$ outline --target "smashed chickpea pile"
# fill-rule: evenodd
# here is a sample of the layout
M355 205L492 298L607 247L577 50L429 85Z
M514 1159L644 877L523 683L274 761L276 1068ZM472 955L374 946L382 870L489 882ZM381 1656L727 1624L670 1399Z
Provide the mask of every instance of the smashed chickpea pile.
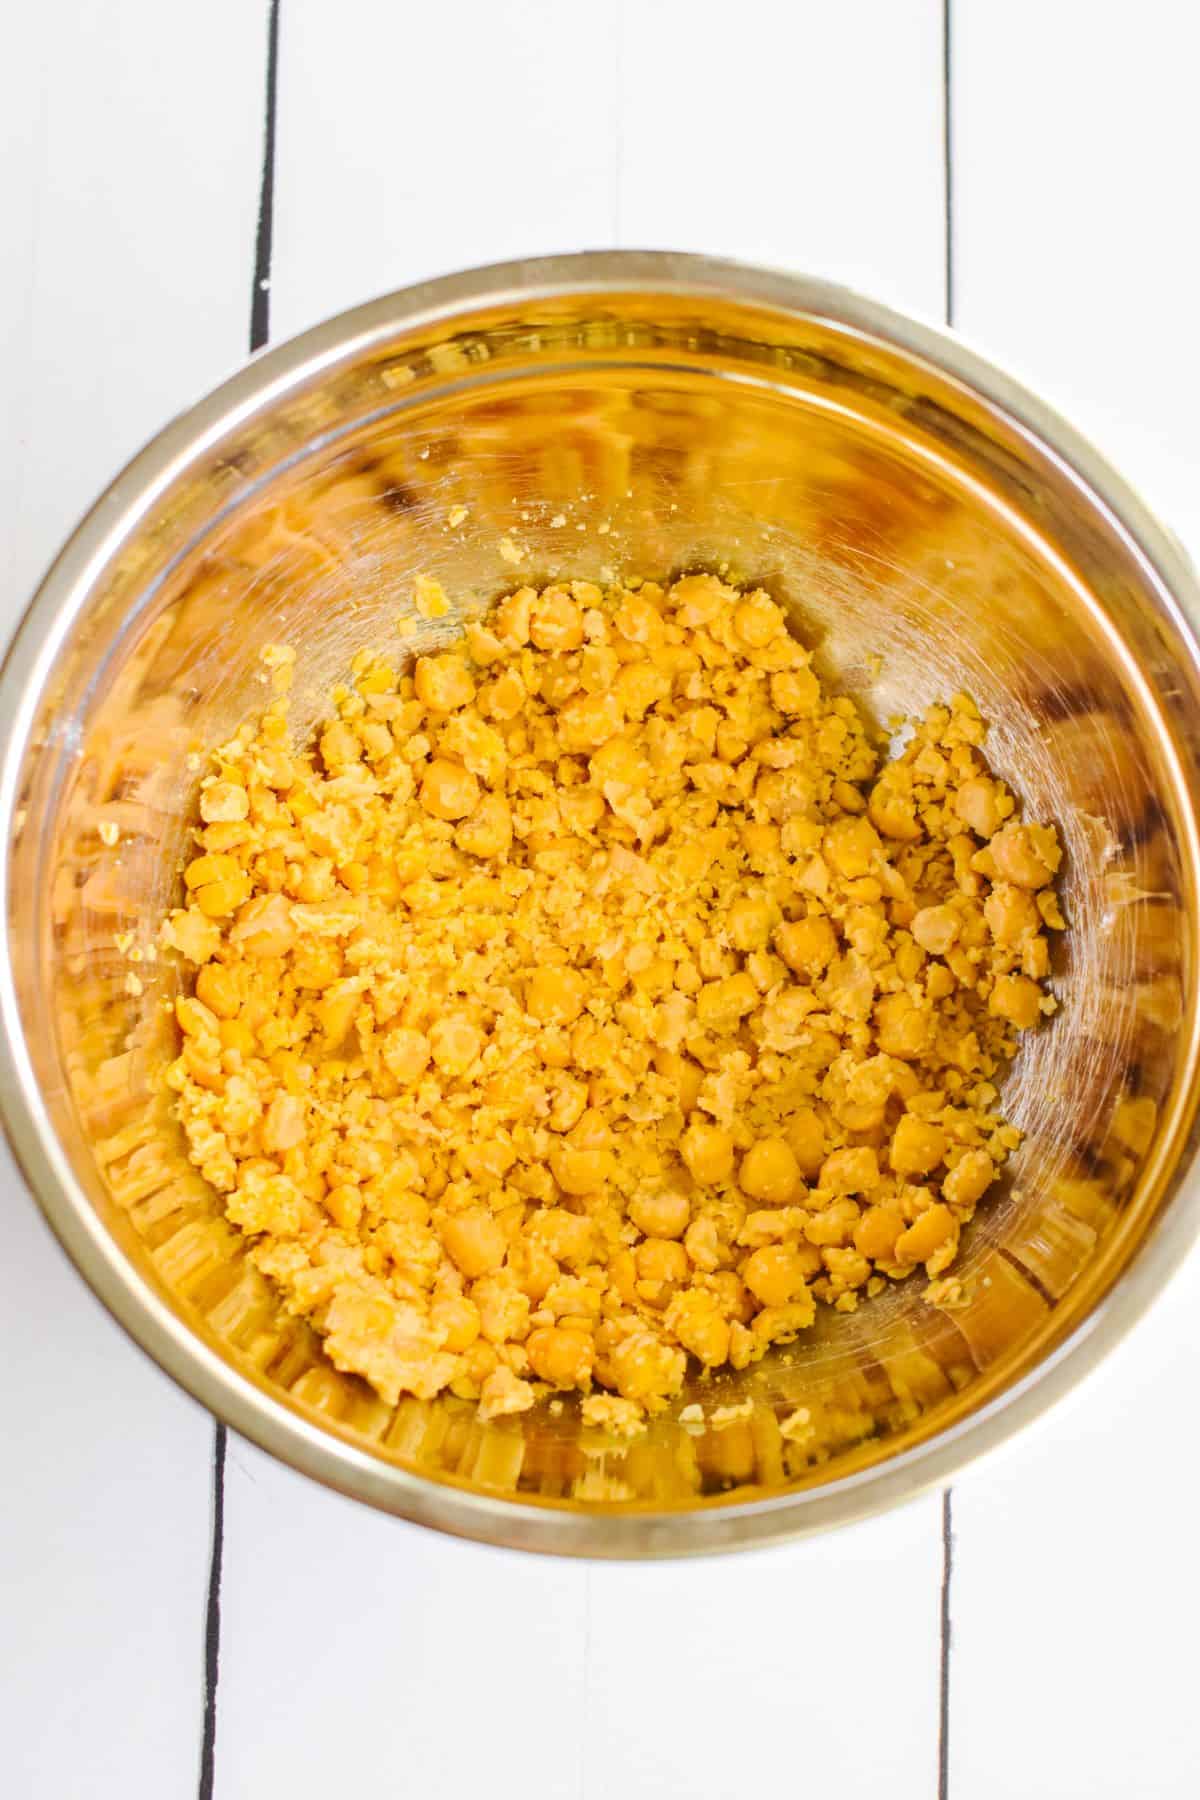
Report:
M589 1419L626 1430L681 1391L688 1360L741 1369L810 1326L818 1300L845 1311L920 1266L939 1276L1018 1134L998 1115L996 1079L1021 1032L1050 1012L1047 927L1063 926L1052 884L1061 854L1053 827L1027 823L980 753L985 727L969 698L931 709L900 754L884 762L852 700L827 696L773 600L704 575L609 589L579 582L511 593L453 649L419 659L406 674L365 653L311 750L288 747L289 650L268 651L277 697L216 754L201 789L197 854L163 938L198 969L177 1010L183 1046L168 1075L193 1157L293 1311L313 1321L337 1367L362 1375L387 1402L451 1390L491 1417L525 1410L547 1389L582 1390Z

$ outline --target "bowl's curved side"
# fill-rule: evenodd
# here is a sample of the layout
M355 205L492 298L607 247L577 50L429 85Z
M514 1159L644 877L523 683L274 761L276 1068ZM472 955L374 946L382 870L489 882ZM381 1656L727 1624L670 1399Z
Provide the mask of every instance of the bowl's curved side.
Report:
M184 518L190 482L204 498L206 532L270 471L279 419L308 447L336 434L336 415L321 403L344 373L367 369L395 393L423 392L412 346L470 346L473 322L485 318L498 346L516 342L525 320L568 316L583 297L608 332L629 308L629 356L656 367L638 332L657 307L672 306L724 322L751 321L779 367L805 369L823 332L857 360L864 394L895 357L921 389L897 414L965 463L969 435L1002 422L1006 457L1053 482L1063 516L1076 507L1080 534L1063 566L1095 544L1122 564L1106 606L1125 609L1121 629L1105 623L1130 713L1153 720L1155 768L1169 802L1181 919L1196 919L1197 826L1200 587L1180 548L1103 458L1046 406L959 341L830 284L690 256L635 252L560 257L471 271L376 300L259 356L161 433L121 473L72 535L35 594L0 671L0 864L9 921L0 963L0 1112L25 1178L69 1256L126 1332L188 1391L245 1436L317 1480L390 1511L467 1537L566 1554L657 1557L729 1549L842 1524L907 1498L996 1446L1067 1393L1136 1322L1189 1252L1200 1229L1200 1195L1190 1167L1195 1148L1195 1070L1200 1051L1194 969L1183 963L1173 1095L1138 1173L1138 1198L1115 1215L1104 1258L1072 1285L1070 1306L1044 1306L1017 1363L982 1363L968 1402L943 1408L944 1427L928 1437L929 1416L897 1429L887 1445L840 1457L834 1480L813 1468L783 1491L698 1495L667 1507L632 1502L587 1508L527 1494L516 1500L441 1471L437 1479L372 1450L364 1437L280 1397L267 1378L223 1355L217 1338L132 1265L128 1237L86 1172L62 1058L43 943L46 897L34 875L77 748L76 712L55 697L97 691L110 678L111 649L164 572L147 547L164 518ZM432 365L447 393L484 378L464 351ZM695 340L710 382L725 342L716 328ZM582 349L601 358L625 340L599 333ZM71 657L87 659L86 677L72 689L62 670ZM735 380L743 391L769 376L739 366ZM1048 555L1049 528L1034 547Z

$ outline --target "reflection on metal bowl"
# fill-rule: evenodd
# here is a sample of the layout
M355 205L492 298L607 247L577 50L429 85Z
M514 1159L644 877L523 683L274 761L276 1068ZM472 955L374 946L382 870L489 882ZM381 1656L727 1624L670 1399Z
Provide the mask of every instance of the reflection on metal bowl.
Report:
M8 930L1 980L5 1120L32 1187L83 1274L149 1354L235 1427L324 1482L445 1530L530 1548L598 1555L680 1554L760 1542L861 1516L947 1475L1065 1390L1140 1313L1193 1241L1200 1215L1194 1177L1197 829L1200 592L1170 539L1101 460L1038 402L958 344L834 287L671 254L601 254L483 270L379 300L259 359L157 439L101 499L46 578L6 663L0 704ZM134 984L117 940L146 947L176 885L197 780L195 756L256 707L264 643L304 645L294 718L303 731L357 649L384 640L416 575L477 603L522 580L719 567L771 589L831 676L882 721L967 688L993 723L988 756L1036 816L1056 820L1067 849L1058 1015L1021 1047L1003 1099L1025 1142L968 1234L955 1285L932 1305L915 1278L747 1370L694 1385L643 1435L625 1443L583 1427L572 1405L481 1425L467 1401L405 1399L394 1409L330 1365L310 1328L285 1313L187 1158L161 1088L177 969L144 959ZM678 1417L695 1400L742 1409L724 1430L698 1430ZM453 614L406 643L415 653L454 634ZM96 831L100 816L120 824L121 857L108 854Z

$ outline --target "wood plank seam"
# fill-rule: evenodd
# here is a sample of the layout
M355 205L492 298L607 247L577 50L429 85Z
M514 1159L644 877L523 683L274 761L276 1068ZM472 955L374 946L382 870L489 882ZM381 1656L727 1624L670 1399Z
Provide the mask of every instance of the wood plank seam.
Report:
M953 1532L953 1487L948 1485L942 1495L942 1566L939 1611L939 1672L938 1693L937 1800L949 1800L950 1791L952 1616L954 1537ZM944 200L944 310L946 327L953 328L955 315L954 256L953 79L952 0L942 0L942 116Z
M198 1800L213 1800L219 1677L221 1596L224 1547L224 1514L227 1432L223 1421L214 1422L211 1545L205 1624L205 1684ZM268 342L270 330L270 283L272 258L280 0L269 0L262 160L253 264L249 341L252 354Z

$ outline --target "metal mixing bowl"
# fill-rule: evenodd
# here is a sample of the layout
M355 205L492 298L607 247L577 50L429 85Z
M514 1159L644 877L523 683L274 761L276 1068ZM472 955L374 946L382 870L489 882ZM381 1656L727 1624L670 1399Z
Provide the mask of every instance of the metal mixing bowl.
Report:
M1048 409L955 341L827 284L675 255L599 254L479 270L380 299L259 358L154 441L104 495L61 554L28 611L0 680L0 828L8 909L0 1080L6 1124L32 1188L85 1278L147 1352L232 1426L307 1473L382 1507L464 1535L543 1550L606 1555L683 1553L755 1543L857 1517L944 1478L1070 1387L1143 1311L1195 1237L1197 781L1200 595L1190 567L1127 486ZM968 688L994 723L989 754L1035 815L1057 821L1068 851L1063 901L1071 921L1054 979L1062 1010L1021 1048L1004 1096L1025 1143L966 1237L959 1288L934 1306L915 1277L744 1374L691 1385L670 1413L628 1444L583 1428L572 1405L483 1426L455 1399L387 1405L329 1364L310 1329L285 1315L185 1155L162 1093L177 968L151 955L157 920L174 897L202 751L262 700L260 648L273 639L302 647L296 721L303 731L359 646L399 645L394 620L419 573L476 602L524 580L725 566L783 601L827 672L882 720ZM724 1430L698 1432L678 1416L693 1401L749 1408ZM451 635L451 617L405 647ZM115 849L100 839L100 820L120 825Z

